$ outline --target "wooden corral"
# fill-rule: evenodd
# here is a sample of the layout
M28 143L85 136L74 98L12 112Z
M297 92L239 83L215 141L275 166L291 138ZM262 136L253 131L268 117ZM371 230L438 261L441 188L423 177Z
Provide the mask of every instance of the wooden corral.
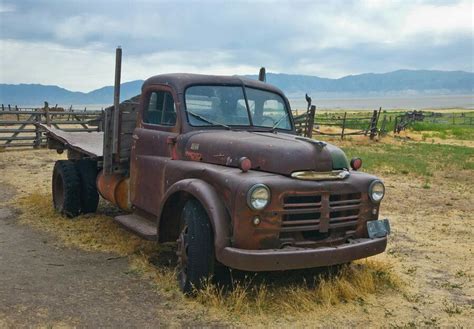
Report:
M45 124L64 131L71 132L87 132L100 131L100 122L104 111L79 110L54 107L50 108L46 102L44 108L23 108L2 105L0 112L0 148L13 147L33 147L37 148L46 145L46 139L39 124Z

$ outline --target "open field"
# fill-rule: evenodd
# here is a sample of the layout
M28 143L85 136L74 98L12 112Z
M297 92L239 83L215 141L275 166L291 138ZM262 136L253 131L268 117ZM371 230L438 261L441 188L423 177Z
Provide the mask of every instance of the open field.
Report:
M71 221L55 214L51 206L50 179L54 161L65 157L44 149L0 152L0 164L2 193L11 197L0 198L0 210L10 212L14 218L9 225L40 234L41 239L53 240L60 253L79 252L81 257L99 255L122 260L127 272L142 284L146 292L136 288L125 295L98 274L96 284L113 300L95 310L104 318L115 316L112 310L132 306L122 302L126 299L135 300L137 294L143 294L147 301L135 314L135 318L152 318L162 325L176 326L203 325L207 326L306 327L346 327L361 326L382 327L472 327L474 315L474 273L472 236L474 232L474 146L472 140L458 140L455 134L447 133L445 140L440 136L423 137L424 130L405 132L397 139L389 136L379 141L370 141L364 135L342 141L325 138L342 147L349 156L361 156L364 161L363 169L379 176L386 182L387 194L381 209L381 216L390 218L393 230L387 252L340 269L300 271L268 274L234 273L233 285L222 290L211 285L194 299L181 296L175 282L175 257L172 245L159 246L141 240L122 229L111 220L116 210L105 202L101 202L98 214L83 216ZM68 316L72 302L66 299L62 304L63 316L55 314L54 303L32 306L26 300L0 307L0 325L5 325L75 326L90 322L93 315ZM86 302L95 289L87 285L75 287ZM24 288L31 295L37 294L35 280ZM0 234L1 248L8 248L5 236ZM0 300L11 300L4 292L0 289ZM0 268L10 266L0 257ZM35 268L25 267L25 271L35 272ZM51 290L52 297L61 293ZM124 269L117 266L116 271L122 273Z

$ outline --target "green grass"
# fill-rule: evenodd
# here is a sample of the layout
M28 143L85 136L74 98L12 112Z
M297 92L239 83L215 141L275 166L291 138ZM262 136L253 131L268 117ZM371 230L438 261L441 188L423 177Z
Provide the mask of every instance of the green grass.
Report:
M425 132L425 138L435 137L444 139L448 138L452 138L464 140L469 140L474 139L474 125L467 124L474 122L474 111L462 113L457 113L447 112L439 113L440 116L430 117L430 111L425 111L426 116L424 122L414 122L409 125L409 129L416 131L420 131ZM373 111L346 111L346 128L360 130L364 130L369 127ZM316 111L315 123L318 125L334 125L341 128L345 111L334 111L320 112ZM382 110L377 126L381 130L385 116L385 131L393 131L395 127L396 117L405 114L407 110ZM454 114L454 125L452 120Z
M458 146L421 143L407 143L402 145L382 144L354 145L343 148L349 158L356 156L362 157L363 163L363 169L369 172L381 172L407 175L412 174L425 177L432 176L434 172L448 170L474 170L474 148Z
M442 124L426 122L416 122L410 126L410 130L416 131L423 132L423 137L426 138L435 137L443 139L450 138L462 140L474 140L474 126L464 126L448 124Z

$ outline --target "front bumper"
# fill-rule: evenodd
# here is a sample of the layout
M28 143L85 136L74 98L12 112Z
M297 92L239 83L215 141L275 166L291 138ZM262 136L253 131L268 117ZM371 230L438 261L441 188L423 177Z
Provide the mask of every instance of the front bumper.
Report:
M282 249L248 250L229 247L225 247L220 254L219 260L226 266L236 269L248 271L272 271L298 269L327 266L346 263L355 260L375 255L381 253L386 249L387 241L387 236L373 239L367 238L353 239L346 243L332 247L306 248L287 247Z

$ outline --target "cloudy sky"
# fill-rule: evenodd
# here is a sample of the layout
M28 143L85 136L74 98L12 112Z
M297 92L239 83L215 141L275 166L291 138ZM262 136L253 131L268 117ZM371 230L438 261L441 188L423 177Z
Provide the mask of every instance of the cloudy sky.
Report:
M262 64L271 72L293 73L333 77L370 72L385 72L402 69L474 70L474 41L473 0L391 1L220 1L195 1L69 0L0 0L0 83L31 83L54 84L73 90L88 91L113 83L115 45L122 45L124 54L122 81L139 79L165 72L189 72L223 74L239 74L256 73Z

